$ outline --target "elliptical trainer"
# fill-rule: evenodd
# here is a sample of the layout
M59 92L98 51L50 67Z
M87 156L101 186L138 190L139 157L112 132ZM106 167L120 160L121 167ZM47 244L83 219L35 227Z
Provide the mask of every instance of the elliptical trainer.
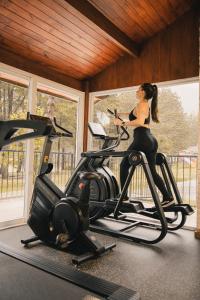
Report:
M92 136L99 140L103 141L101 150L97 151L89 151L81 154L81 158L72 175L66 184L64 193L69 196L79 197L80 193L79 184L80 178L76 175L81 171L97 172L103 175L102 180L96 181L97 180L92 180L90 185L90 208L89 212L90 216L90 221L93 221L103 216L105 212L104 208L97 207L97 208L91 205L93 203L100 202L104 203L105 199L116 198L119 193L119 188L118 183L113 173L109 167L110 155L111 157L115 148L119 145L121 141L125 141L129 139L129 133L122 126L122 131L116 136L108 136L105 131L101 124L89 122L88 126ZM123 155L123 152L120 153Z
M89 123L89 128L93 137L104 141L102 149L98 151L93 151L82 153L82 157L78 165L67 184L64 192L68 195L77 194L78 178L76 173L82 170L97 171L104 174L104 181L101 182L103 188L101 188L97 182L93 182L91 195L96 196L90 198L90 220L91 222L90 229L94 231L128 239L138 242L151 243L156 243L164 238L167 232L167 229L176 230L180 228L184 225L187 216L192 214L193 210L190 205L183 203L171 170L164 155L160 153L157 156L157 163L161 169L166 185L170 193L174 192L177 202L177 204L172 207L165 209L165 213L169 212L170 216L164 214L150 170L144 153L137 151L114 151L122 139L123 134L126 134L126 140L129 136L125 128L121 127L122 131L118 133L118 137L111 137L107 136L102 126L96 123ZM143 200L132 199L128 202L123 202L122 200L127 191L129 185L132 178L135 166L142 165L151 193L155 209L152 210L144 206ZM120 195L118 184L116 178L109 168L109 161L111 157L122 157L128 155L131 166L127 180L123 189ZM151 240L133 236L126 232L139 226L153 228L161 231L160 237ZM99 218L109 217L115 220L120 219L129 224L120 231L108 229L108 225L101 229ZM148 220L138 219L138 214L148 218ZM133 213L134 218L127 217L125 213ZM180 219L175 225L174 223L178 218L180 215ZM114 113L108 110L113 116ZM154 222L159 219L159 223ZM107 194L103 193L106 189ZM175 216L171 216L172 212Z

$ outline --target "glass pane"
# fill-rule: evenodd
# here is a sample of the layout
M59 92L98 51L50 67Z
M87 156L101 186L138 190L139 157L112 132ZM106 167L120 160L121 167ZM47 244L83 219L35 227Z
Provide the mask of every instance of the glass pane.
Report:
M190 203L194 208L196 205L196 186L197 164L197 146L199 102L199 87L198 83L186 83L184 84L174 85L162 88L159 88L158 106L160 123L158 124L151 122L151 130L158 140L159 146L158 151L167 154L183 200L186 203ZM107 133L113 135L116 131L113 121L113 117L110 117L106 111L108 108L112 110L116 109L120 112L130 112L135 106L137 101L135 95L135 90L126 92L112 94L114 95L95 96L93 114L93 122L97 122L103 125ZM138 168L135 173L129 191L129 195L133 197L140 197L146 200L151 196L142 170ZM110 166L119 180L119 168L121 159L112 159ZM117 150L125 150L133 140L133 130L129 126L130 139L126 142L122 142ZM93 139L90 148L96 150L102 146L102 142ZM128 119L128 116L124 115L124 119Z
M56 117L57 123L73 133L73 138L59 138L53 140L53 145L51 151L50 162L52 162L54 167L52 171L49 175L53 181L59 188L63 189L74 168L75 157L76 153L76 142L77 120L77 113L78 105L76 101L65 99L61 97L57 97L41 92L37 92L37 114L51 118ZM40 163L41 154L44 142L44 139L37 139L35 146L35 154L34 163L35 175L37 175L39 163Z
M25 152L26 148L25 146L25 142L21 142L14 144L12 144L4 148L0 153L0 222L17 219L23 217L24 213L24 190L25 182L24 184L25 172L24 168L25 160ZM15 119L26 118L27 108L27 101L28 88L19 86L15 84L8 83L0 80L0 120L6 120Z

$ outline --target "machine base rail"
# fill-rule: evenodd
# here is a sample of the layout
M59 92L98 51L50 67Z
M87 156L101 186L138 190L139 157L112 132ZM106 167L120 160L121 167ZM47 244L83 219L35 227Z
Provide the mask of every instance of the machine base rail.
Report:
M180 204L176 204L168 208L164 208L164 212L167 213L174 213L174 217L168 217L166 214L166 218L168 226L168 230L173 231L177 230L183 227L186 221L187 217L188 216L192 215L194 212L194 211L190 205L181 203ZM158 216L156 211L154 211L153 214L153 218L158 219ZM146 212L147 211L147 216L148 214L148 207L145 211L140 213L142 215L146 216ZM178 222L178 216L180 216L180 220Z
M126 230L133 228L137 226L143 226L147 227L148 226L157 229L162 230L161 224L152 224L153 220L161 221L159 215L155 207L148 208L144 206L143 202L138 200L131 200L131 198L128 202L124 202L120 209L120 213L117 218L114 218L112 214L104 217L115 220L116 221L123 220L132 224L126 226ZM179 203L181 204L176 204L168 208L163 209L167 223L167 230L172 231L178 230L183 227L186 221L188 216L192 215L194 212L193 208L188 204ZM117 199L108 199L104 203L100 202L94 202L97 207L101 207L108 211L112 212L117 202ZM100 228L98 231L96 227L98 223L96 220L95 222L91 222L90 230L95 231L100 232ZM137 216L152 218L152 221L147 221L140 219L139 223ZM126 213L132 214L130 219L127 218ZM175 216L168 216L167 213L173 213ZM119 236L127 238L127 235ZM113 235L113 230L111 230L111 235ZM133 237L129 238L134 241ZM101 230L109 230L105 228ZM143 240L142 242L147 242ZM116 234L113 236L117 236ZM103 218L99 219L100 220Z
M151 244L155 244L159 242L165 237L167 232L163 230L161 224L151 223L149 221L141 220L135 221L137 220L127 218L126 215L121 215L121 218L117 219L113 218L115 217L110 216L106 218L97 220L94 224L90 224L90 230L97 233L108 235L115 237L120 238L131 241L136 243ZM150 240L145 238L137 237L130 233L130 229L134 229L139 227L141 227L149 229L155 229L159 231L159 235L153 239ZM112 229L108 224L108 226L102 223L103 220L111 220L123 226L124 225L125 226L120 229Z
M80 234L80 236L75 240L67 244L67 246L63 248L59 248L54 245L50 244L49 245L54 248L60 250L65 251L71 254L76 254L77 252L77 255L72 258L72 263L78 266L79 265L84 262L88 261L88 260L96 258L102 255L108 251L113 249L117 245L114 243L103 246L96 240L95 241L95 237L92 237L89 232L85 232L84 234ZM36 236L30 238L29 239L21 240L21 243L27 247L33 242L40 240L40 238Z
M158 223L154 223L153 220L159 221L159 217L156 210L152 212L152 207L150 211L148 211L148 208L145 208L142 202L138 201L130 200L131 202L123 203L122 210L121 214L118 219L115 218L111 215L103 219L110 219L117 223L124 222L125 226L121 229L116 230L102 224L100 219L90 225L90 230L99 233L111 235L111 236L126 239L137 243L154 244L162 240L165 236L165 234L162 234L162 226ZM186 204L177 204L170 207L164 209L164 212L171 212L175 214L175 217L166 217L167 222L169 231L174 231L182 228L186 221L187 216L193 214L194 212L190 205ZM160 236L152 240L149 240L136 237L131 234L126 232L137 227L144 227L154 229L161 231ZM125 212L132 212L138 214L130 217L126 216ZM138 215L148 217L153 219L151 221L140 218L137 218ZM181 217L179 222L174 223L178 218L178 213ZM108 200L106 204L116 202L114 201Z

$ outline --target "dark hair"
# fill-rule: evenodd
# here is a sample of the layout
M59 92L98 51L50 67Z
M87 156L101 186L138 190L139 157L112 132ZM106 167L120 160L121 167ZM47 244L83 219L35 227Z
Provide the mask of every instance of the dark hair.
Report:
M158 114L158 89L156 85L152 85L151 83L143 83L141 86L142 89L145 93L145 99L149 100L150 99L152 98L151 105L151 112L152 120L157 123L159 123Z

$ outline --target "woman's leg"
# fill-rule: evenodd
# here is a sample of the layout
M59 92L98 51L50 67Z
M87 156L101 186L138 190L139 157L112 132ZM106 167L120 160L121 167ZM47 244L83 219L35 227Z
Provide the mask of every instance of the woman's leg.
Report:
M120 176L121 192L124 186L129 173L129 169L131 165L127 156L123 158L120 165ZM135 147L134 141L128 148L127 151L134 150L136 150ZM125 200L126 198L128 199L127 193L125 196Z
M168 206L174 204L173 198L172 197L168 191L164 182L160 175L157 173L156 168L156 152L150 154L146 154L146 155L151 172L155 185L156 185L162 194L163 198L162 205L163 207Z
M168 200L170 199L170 195L166 188L165 184L163 180L157 172L156 169L156 153L150 156L148 154L147 157L148 162L151 172L153 179L156 185L162 194L163 196L163 200Z

